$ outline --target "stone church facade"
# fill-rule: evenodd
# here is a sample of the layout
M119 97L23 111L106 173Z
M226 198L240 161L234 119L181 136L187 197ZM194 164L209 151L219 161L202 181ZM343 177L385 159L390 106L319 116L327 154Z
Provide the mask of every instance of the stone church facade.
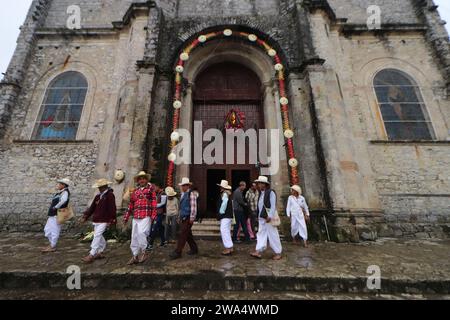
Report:
M289 183L298 180L313 213L313 230L318 238L326 238L326 231L336 241L372 240L380 236L448 237L450 230L450 54L448 35L432 0L387 1L383 0L181 0L140 1L125 0L34 0L20 34L16 51L0 87L0 226L2 230L41 230L55 179L68 176L74 183L72 190L75 209L79 214L93 197L92 182L101 176L112 180L117 169L125 171L125 180L113 185L119 207L124 208L123 194L133 183L133 175L140 170L150 171L155 182L165 185L169 179L172 125L176 120L181 128L192 130L194 121L200 121L210 128L217 128L232 107L237 105L254 128L280 129L280 171L271 177L273 187L280 196L280 211L289 193ZM202 192L207 211L213 179L250 180L259 174L258 166L246 164L239 167L229 166L181 165L174 167L173 182L189 175ZM367 7L377 5L381 10L381 29L367 30ZM67 29L68 9L72 4L80 7L81 29ZM283 95L274 65L282 65L289 108L285 116L280 101ZM192 42L197 44L186 60L179 59ZM205 44L198 40L213 33L218 36ZM283 137L288 126L294 137ZM174 100L182 103L181 109L174 109ZM175 69L181 62L184 68L182 74ZM293 153L285 151L293 141ZM263 41L266 47L255 44L256 39ZM223 30L231 30L234 36L226 35ZM270 48L280 61L274 61Z

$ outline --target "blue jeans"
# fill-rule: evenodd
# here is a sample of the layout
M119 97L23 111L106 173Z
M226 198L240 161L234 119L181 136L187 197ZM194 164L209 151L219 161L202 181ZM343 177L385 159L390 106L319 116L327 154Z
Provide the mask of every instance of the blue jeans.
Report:
M239 211L235 211L234 213L235 215L236 223L233 230L233 241L237 241L237 236L239 228L239 224L240 225L245 236L245 241L250 241L250 238L247 227L247 218L244 212Z
M150 237L149 245L153 245L155 238L156 240L156 238L158 234L161 240L161 244L163 244L166 242L165 235L165 229L163 223L165 217L163 214L159 214L156 219L155 222L153 222L151 230Z

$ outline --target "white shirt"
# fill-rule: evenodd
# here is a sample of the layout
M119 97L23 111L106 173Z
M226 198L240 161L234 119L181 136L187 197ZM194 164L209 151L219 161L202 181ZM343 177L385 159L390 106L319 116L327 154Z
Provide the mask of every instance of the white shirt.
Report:
M58 204L53 207L56 209L60 209L62 205L66 203L68 201L69 195L67 191L67 190L64 189L61 193Z
M291 195L288 200L287 208L286 209L286 213L288 217L293 216L300 216L304 215L308 216L310 215L308 206L304 197L303 196L295 197Z

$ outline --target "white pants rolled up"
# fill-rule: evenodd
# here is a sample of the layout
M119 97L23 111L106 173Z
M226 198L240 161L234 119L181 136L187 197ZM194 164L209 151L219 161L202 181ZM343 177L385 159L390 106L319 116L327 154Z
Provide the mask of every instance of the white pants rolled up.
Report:
M264 219L259 219L259 226L257 236L257 242L256 251L263 252L267 247L267 242L268 242L273 251L277 254L282 254L282 247L278 229L265 221Z
M106 248L107 243L103 235L107 228L107 223L93 223L94 229L94 236L93 240L91 244L91 248L90 255L94 256L98 254L103 253Z
M299 235L303 240L307 240L308 238L307 228L305 219L303 215L303 214L300 216L292 216L291 219L291 234L293 238Z
M142 252L146 250L148 243L147 239L150 233L151 225L151 221L150 217L142 219L133 219L132 230L131 242L131 246L130 246L133 256L138 256Z
M226 218L220 220L220 226L221 236L223 244L226 249L231 249L233 248L233 244L231 234L232 219Z
M53 217L49 217L46 224L44 229L45 237L47 237L49 241L52 248L55 248L59 239L61 230L61 226L57 222L57 217L55 216Z

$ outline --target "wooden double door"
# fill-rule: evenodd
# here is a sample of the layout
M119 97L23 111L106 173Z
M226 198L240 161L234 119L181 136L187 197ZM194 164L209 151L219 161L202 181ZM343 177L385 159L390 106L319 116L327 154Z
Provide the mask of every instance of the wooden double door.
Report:
M199 210L208 217L216 217L217 205L220 189L217 185L223 180L227 180L235 191L241 181L245 181L248 185L259 176L258 164L250 162L248 140L245 147L245 163L237 165L237 153L240 149L235 144L235 158L232 164L226 162L225 132L226 126L229 122L229 116L236 111L237 122L242 123L243 130L254 129L264 129L264 115L262 110L261 93L261 84L258 77L252 71L237 63L221 63L212 66L203 71L198 77L195 83L194 98L194 108L193 121L201 121L203 132L209 129L217 129L223 132L224 142L224 155L223 164L192 164L190 170L191 178L200 193L199 204ZM203 147L207 146L210 142L204 142Z

